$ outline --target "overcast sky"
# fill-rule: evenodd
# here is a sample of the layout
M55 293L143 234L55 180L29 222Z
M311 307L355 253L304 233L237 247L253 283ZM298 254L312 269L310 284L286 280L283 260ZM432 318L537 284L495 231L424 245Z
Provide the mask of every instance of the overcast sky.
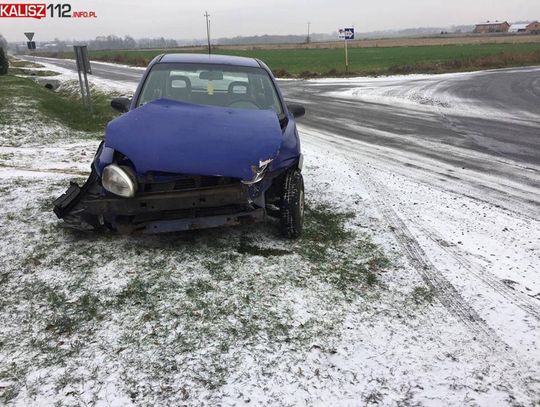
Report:
M119 36L130 35L136 38L162 36L167 38L182 39L206 38L204 14L206 8L211 15L212 38L229 37L240 35L287 34L305 34L307 22L311 21L311 32L330 33L341 27L353 24L359 32L404 28L469 24L487 20L540 20L540 0L381 0L373 1L351 0L347 1L337 0L208 0L204 1L174 0L144 1L140 0L63 0L72 5L72 11L96 11L97 19L65 19L48 17L41 20L0 18L0 32L10 41L24 41L23 31L36 31L35 40L51 40L57 37L63 39L90 39L100 35L114 34ZM8 1L0 0L0 4Z

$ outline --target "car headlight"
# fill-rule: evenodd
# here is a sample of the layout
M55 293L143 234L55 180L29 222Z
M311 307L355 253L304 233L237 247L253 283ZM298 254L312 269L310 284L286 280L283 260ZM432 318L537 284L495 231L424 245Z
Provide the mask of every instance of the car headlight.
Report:
M254 165L252 167L252 171L254 175L252 179L247 181L246 180L240 181L244 184L248 185L252 185L261 181L264 177L266 170L272 159L269 159L264 161L260 161L259 166L260 167L258 167Z
M129 169L123 168L115 164L110 164L104 168L102 176L102 186L108 191L114 194L124 197L133 197L137 190L137 184L134 176Z

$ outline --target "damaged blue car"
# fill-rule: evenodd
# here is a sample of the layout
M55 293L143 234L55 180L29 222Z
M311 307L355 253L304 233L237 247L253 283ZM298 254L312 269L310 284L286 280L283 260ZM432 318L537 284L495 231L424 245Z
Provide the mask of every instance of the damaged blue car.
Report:
M304 190L300 144L295 119L306 112L301 105L285 103L270 69L262 62L256 59L216 55L186 54L165 54L157 57L149 64L133 97L113 99L111 106L124 113L107 125L104 140L96 153L88 180L82 187L72 182L67 191L54 202L54 213L69 226L81 230L108 230L124 233L161 233L251 223L264 220L269 216L277 218L283 235L289 238L301 236L304 216Z

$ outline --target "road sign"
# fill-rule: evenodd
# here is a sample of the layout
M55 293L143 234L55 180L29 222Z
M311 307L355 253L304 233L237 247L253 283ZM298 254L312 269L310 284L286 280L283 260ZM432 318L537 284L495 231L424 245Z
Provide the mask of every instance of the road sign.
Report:
M74 50L76 55L76 60L78 68L82 71L84 71L88 73L88 74L92 74L91 66L89 60L87 47L86 45L84 46L74 46Z
M35 50L36 48L36 43L33 41L28 41L27 44L28 49L31 50Z
M89 112L93 113L89 84L87 78L87 74L92 72L88 56L87 46L74 45L74 49L76 58L76 62L80 86L82 99L84 104Z
M28 40L29 41L31 42L33 39L35 33L33 32L26 32L24 33Z
M354 40L355 37L354 28L343 28L338 30L338 37L339 39L350 40Z

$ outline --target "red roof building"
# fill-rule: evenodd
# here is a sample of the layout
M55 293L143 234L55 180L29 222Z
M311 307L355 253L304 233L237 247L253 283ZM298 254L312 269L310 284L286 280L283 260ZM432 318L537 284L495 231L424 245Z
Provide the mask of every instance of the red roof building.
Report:
M507 21L503 22L496 21L492 22L488 21L484 23L477 24L473 32L476 33L491 33L508 32L510 27L510 23L509 25Z
M526 30L527 33L536 34L540 34L540 22L536 21L534 21L527 25Z

